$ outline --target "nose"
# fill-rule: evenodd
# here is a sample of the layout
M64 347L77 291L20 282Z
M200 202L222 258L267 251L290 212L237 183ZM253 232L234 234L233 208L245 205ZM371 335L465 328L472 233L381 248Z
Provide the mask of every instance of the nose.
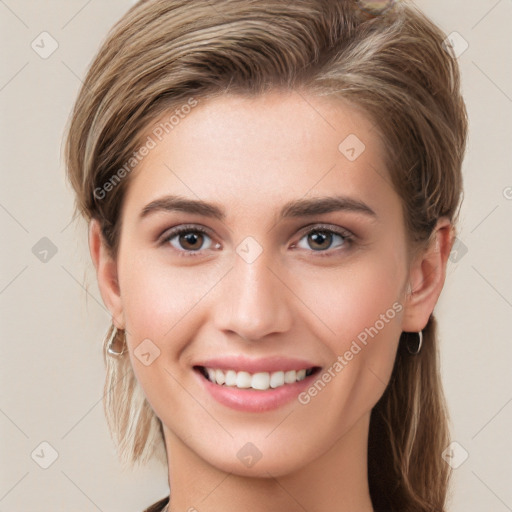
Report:
M263 251L255 261L249 263L237 254L235 254L233 267L220 284L219 295L216 299L216 306L213 311L216 328L226 333L234 333L246 341L255 341L263 339L271 335L285 332L291 328L292 322L291 299L294 295L289 289L282 271L275 261Z

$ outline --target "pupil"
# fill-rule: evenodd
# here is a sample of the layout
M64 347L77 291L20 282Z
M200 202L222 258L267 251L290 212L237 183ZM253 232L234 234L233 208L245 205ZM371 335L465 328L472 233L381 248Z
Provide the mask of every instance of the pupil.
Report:
M193 247L189 247L194 249L197 248L192 246L197 245L198 240L203 237L200 235L193 233L189 233L185 235L182 235L182 238L184 238L186 242L186 244L188 244Z
M322 245L322 240L325 244L326 239L328 242L327 247L330 245L330 239L332 235L328 233L318 232L316 233L312 234L311 233L310 238L313 242L313 244L318 244ZM322 248L326 248L324 247L319 247Z

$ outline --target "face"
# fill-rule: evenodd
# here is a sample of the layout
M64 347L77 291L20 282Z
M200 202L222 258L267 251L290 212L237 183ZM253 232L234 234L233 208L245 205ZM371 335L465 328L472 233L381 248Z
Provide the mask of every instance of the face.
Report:
M360 110L339 100L277 92L251 99L231 96L201 102L151 149L132 174L122 210L122 225L116 270L119 289L109 300L118 325L126 329L131 364L150 404L163 423L170 453L185 453L219 469L237 474L284 475L341 449L344 440L365 438L370 411L380 398L390 378L405 317L405 297L410 278L401 200L392 188L384 162L384 147L375 128Z

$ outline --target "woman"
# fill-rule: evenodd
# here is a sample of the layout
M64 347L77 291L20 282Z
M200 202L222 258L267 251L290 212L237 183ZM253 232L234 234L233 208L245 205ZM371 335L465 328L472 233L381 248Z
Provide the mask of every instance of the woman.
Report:
M459 70L441 31L409 2L363 4L353 1L148 0L139 2L115 25L92 64L73 110L66 146L68 176L76 194L77 212L89 221L89 243L102 297L112 316L112 326L105 339L105 413L124 462L136 463L161 454L168 467L170 495L146 509L220 511L444 511L450 474L441 452L449 445L448 419L439 373L434 307L443 287L461 193L461 167L466 144L467 118L459 87Z

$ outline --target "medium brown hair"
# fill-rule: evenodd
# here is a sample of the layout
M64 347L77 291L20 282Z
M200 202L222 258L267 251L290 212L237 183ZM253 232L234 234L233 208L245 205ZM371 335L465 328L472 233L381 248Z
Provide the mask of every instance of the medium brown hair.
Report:
M65 150L68 177L76 193L76 214L99 220L105 242L115 258L118 249L121 205L130 180L130 172L150 127L165 114L179 113L191 100L201 102L222 94L258 95L276 89L305 92L342 99L361 107L374 123L386 145L386 165L393 187L401 197L410 248L420 247L427 243L438 218L445 216L455 222L462 190L461 168L466 145L467 119L457 63L443 43L446 35L409 1L388 2L388 7L380 11L363 8L362 2L339 0L215 0L143 0L129 10L110 32L89 69L72 114ZM375 510L399 512L444 512L450 469L440 455L449 443L448 415L439 374L438 348L435 319L432 315L425 329L422 351L414 357L407 353L401 340L390 382L371 414L368 459L370 491ZM163 445L162 425L142 394L127 357L117 361L105 355L107 370L104 405L109 425L123 459L132 463L146 460Z

